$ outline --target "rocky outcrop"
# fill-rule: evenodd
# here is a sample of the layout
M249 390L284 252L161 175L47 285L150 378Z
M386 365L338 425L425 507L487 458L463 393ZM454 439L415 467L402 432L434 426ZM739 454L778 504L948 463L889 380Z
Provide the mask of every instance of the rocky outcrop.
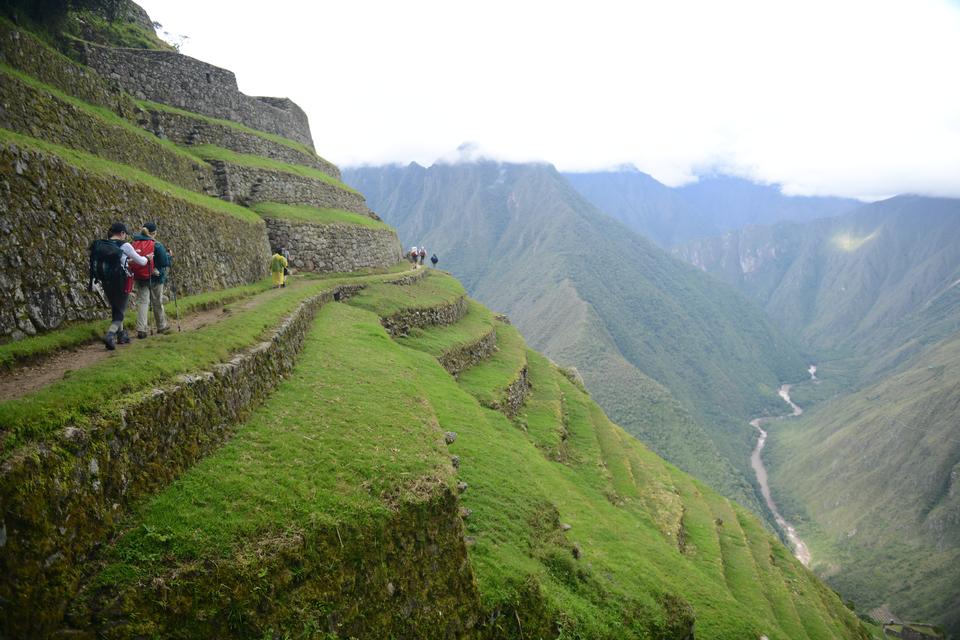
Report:
M177 113L161 109L148 109L140 122L142 126L162 138L167 138L181 145L193 145L210 144L240 153L260 156L291 164L297 164L315 168L339 180L341 176L339 170L336 166L313 153L307 153L307 149L269 139L236 127L183 113Z
M240 92L233 72L172 51L109 48L82 42L78 47L78 54L83 62L119 88L137 98L159 102L212 117L232 120L258 130L282 136L314 148L307 116L295 103L285 98L265 98L248 96Z
M0 143L0 336L21 337L57 327L67 321L104 317L104 304L98 295L87 291L88 247L93 239L103 236L112 222L119 219L134 227L149 219L158 221L162 240L175 254L174 276L178 294L189 294L254 282L265 277L270 253L264 222L244 219L173 196L140 183L82 169L48 153L10 143Z
M218 189L223 199L245 205L261 202L274 202L286 204L299 204L322 208L339 209L379 219L366 205L364 197L357 192L317 179L277 170L246 166L217 160L211 160Z
M160 489L231 435L235 426L270 393L294 365L315 314L321 306L342 294L335 287L303 302L267 339L227 362L202 373L182 376L164 387L118 399L119 408L65 429L44 441L26 445L7 456L0 467L0 525L4 533L0 549L0 611L31 611L32 615L0 616L0 637L41 637L61 623L67 602L75 592L84 561L109 536L134 500Z
M123 122L111 122L95 116L72 102L22 81L17 77L0 72L0 127L56 144L79 150L139 169L181 187L215 196L213 172L209 165L165 145L151 135Z
M466 315L468 308L468 304L464 296L460 296L454 301L449 303L430 307L419 307L407 308L388 316L381 318L381 323L392 337L407 335L412 328L439 325L448 325L456 323Z
M271 247L285 247L291 255L292 266L298 269L317 272L349 272L367 268L390 267L401 260L401 250L400 243L395 230L389 227L375 228L344 223L316 224L266 217L267 228Z
M496 349L496 331L492 326L488 332L475 341L458 345L444 352L438 359L442 367L456 378L463 371L490 357Z

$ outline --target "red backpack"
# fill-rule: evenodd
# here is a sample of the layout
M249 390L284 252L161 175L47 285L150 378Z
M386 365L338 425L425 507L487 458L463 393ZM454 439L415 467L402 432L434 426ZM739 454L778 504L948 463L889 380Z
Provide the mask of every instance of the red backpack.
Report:
M153 258L150 258L146 264L141 266L136 264L132 261L128 261L128 267L135 280L150 280L154 269ZM138 254L142 256L154 253L154 249L155 241L151 239L147 240L133 240L131 244Z

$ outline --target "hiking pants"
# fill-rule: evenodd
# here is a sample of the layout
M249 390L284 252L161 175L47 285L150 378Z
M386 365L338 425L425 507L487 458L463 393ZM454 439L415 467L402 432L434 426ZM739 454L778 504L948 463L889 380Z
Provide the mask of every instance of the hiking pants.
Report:
M107 333L119 333L123 328L124 315L128 300L129 294L125 292L125 283L122 278L118 283L112 283L108 285L104 284L104 291L111 308L111 316L112 322Z
M135 288L137 295L137 321L136 328L138 332L148 332L148 309L152 306L157 331L167 328L167 322L162 299L164 283L154 283L149 280L135 280Z

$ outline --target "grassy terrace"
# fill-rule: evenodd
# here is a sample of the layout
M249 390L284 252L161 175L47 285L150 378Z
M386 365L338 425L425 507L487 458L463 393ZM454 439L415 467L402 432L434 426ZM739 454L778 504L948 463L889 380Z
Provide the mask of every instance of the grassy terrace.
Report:
M465 317L455 324L411 329L410 335L397 338L398 342L404 346L425 352L435 357L439 357L448 351L460 346L474 343L494 329L495 322L493 313L489 309L471 299L468 304L468 311Z
M261 138L287 147L302 153L312 158L321 158L311 149L299 142L274 134L257 130L233 121L211 117L182 109L169 105L143 100L136 102L142 109L149 110L162 111L175 114L216 125L228 127L244 133L257 136Z
M262 224L262 219L254 212L243 207L173 185L145 172L126 165L113 162L90 154L40 140L0 128L0 143L8 143L58 156L65 162L75 167L98 175L112 177L150 188L170 196L221 214L229 215L248 222Z
M102 336L107 321L103 319L73 323L60 329L0 345L0 370L13 368L20 364L40 359L60 350L76 347L98 339ZM260 293L270 288L271 284L269 278L258 283L203 293L178 299L181 315L187 316L195 312L204 310L238 301Z
M383 275L345 277L341 275L323 279L305 279L283 289L261 293L262 299L255 307L229 316L219 322L193 331L157 336L148 341L137 341L92 366L72 373L67 377L30 395L0 403L0 429L2 449L8 451L25 442L40 438L70 423L81 424L104 412L120 410L118 395L129 396L183 373L200 370L226 360L239 351L255 343L274 327L303 300L343 282L372 282L382 279Z
M416 477L450 485L453 480L441 434L449 429L460 434L448 450L462 459L456 476L470 487L459 499L472 512L464 522L470 539L469 556L485 612L496 636L527 637L554 635L589 638L659 637L669 631L682 634L685 600L695 610L697 637L738 640L766 635L771 640L855 638L856 619L751 516L655 456L613 424L588 397L542 356L529 355L533 393L525 414L516 423L484 407L438 365L431 352L444 348L437 335L390 341L373 312L347 305L328 305L321 310L295 372L230 441L140 508L124 535L107 550L91 588L135 592L159 578L175 597L205 601L195 583L179 584L181 571L215 562L220 568L267 561L260 555L271 540L342 525L354 531L384 522L399 495L416 501ZM364 307L396 311L396 289L418 289L375 284L363 292ZM560 423L567 431L568 458L560 464L541 453ZM283 631L301 638L317 614L306 611L278 631L274 626L252 629L258 633ZM206 612L233 630L250 623L240 610ZM518 335L507 326L512 342L500 349L522 357L528 353ZM501 380L514 369L497 365ZM681 514L685 550L678 539ZM423 291L406 301L422 301ZM436 286L431 276L422 288Z
M320 170L306 166L286 163L266 157L239 153L213 145L198 145L194 146L181 147L202 160L217 160L237 165L283 172L320 181L354 194L360 194L356 190L337 179Z
M251 208L262 216L316 224L346 224L362 226L374 229L392 229L389 225L365 215L337 209L319 208L306 205L296 205L264 202L254 204Z
M171 142L157 137L117 115L107 108L91 104L68 94L27 74L0 62L0 74L21 82L34 89L46 93L70 105L99 120L107 127L117 127L139 137L146 143L156 148L158 152L173 154L190 163L194 164L198 162L197 158Z
M497 322L496 326L497 338L497 351L490 358L463 372L459 378L460 385L483 405L489 407L497 406L503 399L507 387L516 380L526 363L526 347L518 331L513 326Z
M386 283L380 283L371 285L349 300L349 304L373 312L382 317L386 317L407 309L433 307L454 302L458 298L465 295L465 291L459 281L444 272L431 269L423 279L413 285L399 286Z

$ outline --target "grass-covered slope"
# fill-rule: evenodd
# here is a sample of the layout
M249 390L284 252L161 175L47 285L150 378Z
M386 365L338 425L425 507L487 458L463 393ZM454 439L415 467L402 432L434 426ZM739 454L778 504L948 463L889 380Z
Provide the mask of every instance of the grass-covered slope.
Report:
M589 205L553 168L546 165L509 165L486 162L473 164L346 169L344 179L366 193L370 204L390 223L396 225L405 245L425 243L480 301L508 314L531 344L562 364L576 366L599 402L627 430L646 439L662 455L744 503L760 509L749 481L747 461L754 434L745 419L769 409L778 410L781 403L774 392L780 381L802 378L805 366L787 340L755 308L733 290L678 261Z
M960 361L960 336L955 336L915 358L911 364L860 390L816 407L797 422L785 423L773 429L769 456L773 491L787 519L799 524L799 531L812 550L816 570L864 611L886 603L903 619L938 622L954 633L960 632L960 572L960 430L960 385L956 382Z
M112 638L140 637L475 637L688 638L692 629L701 638L864 638L857 619L749 514L654 455L610 421L580 388L541 356L517 344L501 343L500 351L455 378L441 367L436 355L463 339L450 329L485 316L475 308L455 324L421 328L419 335L391 340L373 309L395 314L400 299L422 302L437 295L430 278L416 284L369 287L355 305L328 305L320 310L294 374L239 430L235 438L137 510L124 535L102 552L73 607L71 621ZM496 359L500 353L528 362L530 394L515 421L483 405L487 389L502 387L515 372Z

